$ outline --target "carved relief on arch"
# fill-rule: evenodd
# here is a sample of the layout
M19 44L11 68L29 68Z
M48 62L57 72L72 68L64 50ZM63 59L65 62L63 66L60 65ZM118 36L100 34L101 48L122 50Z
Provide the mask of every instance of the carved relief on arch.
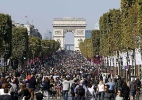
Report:
M62 35L62 32L58 30L57 32L56 30L54 34L57 35Z
M69 30L65 30L63 31L64 35L68 32L72 32L74 35L75 31L76 30L72 30L68 29Z
M76 35L84 35L84 30L76 30Z

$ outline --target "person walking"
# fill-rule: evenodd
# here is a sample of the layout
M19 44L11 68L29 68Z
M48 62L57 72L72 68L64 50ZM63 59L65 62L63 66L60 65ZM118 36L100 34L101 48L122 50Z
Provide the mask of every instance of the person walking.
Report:
M50 81L48 77L44 77L43 86L43 88L44 96L46 96L48 99L50 95L49 96L50 85Z
M77 83L77 79L75 78L74 77L73 82L71 86L71 90L72 100L75 100L75 94L74 90L75 88L78 84Z
M34 100L34 92L36 84L36 77L35 79L33 72L31 75L31 78L26 82L29 83L28 87L29 89L30 94L31 92L31 100Z
M69 82L67 77L65 77L65 79L62 84L63 84L63 100L68 100L68 94L70 87L70 80Z
M0 100L12 100L12 97L9 93L9 89L8 88L4 88L4 94L0 95Z
M124 100L122 96L122 94L121 90L119 90L117 91L117 95L115 99L116 100ZM126 100L128 100L127 98Z
M134 100L136 93L137 86L136 83L135 79L133 78L131 83L130 84L130 97Z
M107 84L109 85L109 91L112 93L114 93L115 88L113 87L115 86L114 81L113 83L111 78L110 80Z
M104 91L104 85L102 80L100 80L100 81L97 88L98 96L99 100L101 100L101 96Z
M109 85L107 84L105 85L104 86L104 92L101 93L101 99L99 100L115 100L115 98L114 94L109 92Z
M18 99L21 100L24 98L24 100L30 100L31 94L28 89L27 89L25 84L21 84L20 89L20 91L18 93Z
M76 100L85 100L85 99L87 96L87 87L83 84L84 80L81 80L79 85L76 86L74 90L75 94L75 96Z
M36 96L36 100L43 100L43 96L44 97L42 93L40 92L39 92L35 94Z
M18 100L18 96L16 96L18 91L18 88L15 81L17 80L13 79L11 83L10 81L11 88L10 86L10 93L12 97L12 100Z
M130 100L129 96L130 92L130 88L128 86L126 82L123 82L122 87L122 91L121 92L123 93L121 93L124 98L124 100Z
M88 85L88 89L87 98L90 100L94 100L95 98L95 94L94 85L92 85L91 81Z

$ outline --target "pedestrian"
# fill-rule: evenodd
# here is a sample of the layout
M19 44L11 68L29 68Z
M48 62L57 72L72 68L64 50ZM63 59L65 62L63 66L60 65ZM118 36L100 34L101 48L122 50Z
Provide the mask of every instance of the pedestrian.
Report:
M122 94L123 98L124 96L124 100L129 100L130 99L129 96L130 92L130 88L128 86L126 82L123 82L122 87L122 92L121 90Z
M19 94L18 92L18 96L19 98L17 99L22 100L24 98L26 100L30 100L31 94L28 89L27 89L25 84L21 84Z
M114 85L115 87L114 81L113 83L111 78L110 80L107 84L109 85L109 91L112 93L114 93L115 88Z
M107 84L105 85L104 86L104 92L101 93L101 99L99 100L115 100L115 98L114 94L109 92L109 85Z
M34 100L34 92L36 84L36 78L34 76L34 72L33 74L32 72L31 77L27 82L28 84L29 82L29 84L28 88L30 93L31 93L31 100Z
M77 83L77 79L75 78L74 77L73 82L71 86L71 90L72 100L75 100L75 94L74 90L75 88L78 84Z
M134 100L136 93L137 86L134 78L133 78L131 83L130 84L130 97Z
M36 100L43 100L43 94L40 92L39 92L35 94L36 96Z
M101 96L104 91L104 85L102 80L101 79L98 85L97 90L99 100L101 100Z
M89 82L88 86L88 90L87 97L89 100L94 100L95 96L94 85L91 84L94 82Z
M44 77L43 85L43 89L44 95L45 96L49 98L50 94L49 96L50 85L50 81L48 77Z
M122 94L121 90L117 90L117 95L115 99L116 100L123 100ZM127 98L126 100L128 100Z
M12 97L9 93L9 88L4 88L4 92L3 95L0 95L0 100L12 100Z
M18 100L17 91L18 93L18 88L15 81L17 80L13 79L11 83L10 81L11 88L10 86L10 93L12 97L12 100Z
M83 84L84 80L81 80L79 85L76 86L74 90L75 94L75 98L78 100L85 100L85 99L87 96L87 87Z
M69 82L67 77L65 77L65 79L62 84L63 86L63 100L68 100L68 94L70 87L70 80Z

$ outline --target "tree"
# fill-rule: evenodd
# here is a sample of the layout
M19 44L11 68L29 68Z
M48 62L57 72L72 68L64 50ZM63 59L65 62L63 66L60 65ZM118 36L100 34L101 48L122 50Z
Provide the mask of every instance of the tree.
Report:
M29 52L28 50L29 58L34 59L35 57L39 57L41 54L42 48L41 43L41 39L37 37L29 37L29 46L28 44L29 48Z
M86 55L85 43L84 42L80 42L79 44L79 48L82 54L82 55L86 57L85 55Z
M4 54L4 52L7 52L8 56L7 55L8 59L11 55L12 47L11 41L12 39L12 23L11 16L10 16L6 14L0 14L0 45L1 49L0 50L1 54Z
M90 33L92 33L91 36L93 49L93 56L95 54L99 54L100 48L100 31L98 30L94 30Z
M113 9L108 12L104 14L102 14L104 15L100 17L100 54L104 56L111 56L115 54L115 51L119 51L121 48L120 49L121 39L121 15L120 10L116 9Z
M23 51L28 51L28 36L27 29L22 27L14 27L12 30L12 57L15 59L17 59L24 60L22 59L23 55Z
M136 30L140 37L140 50L141 50L141 52L142 52L142 1L141 0L136 0L136 7L137 7L137 11L138 13L137 13L137 28L136 29L138 29ZM142 53L141 53L142 54Z

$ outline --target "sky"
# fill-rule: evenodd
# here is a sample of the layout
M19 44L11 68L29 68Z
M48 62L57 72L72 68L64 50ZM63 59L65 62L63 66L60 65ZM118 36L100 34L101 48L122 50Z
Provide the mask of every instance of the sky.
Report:
M52 27L53 19L55 18L72 17L81 18L85 18L86 20L87 25L86 29L92 29L96 28L97 23L99 22L99 18L105 13L109 11L109 9L114 9L112 8L119 9L120 7L120 1L122 0L0 0L0 13L3 13L11 15L13 21L18 22L22 24L24 24L28 21L27 20L37 28L42 35L47 31L45 30L50 30L52 33L53 29ZM25 17L26 16L28 17Z

